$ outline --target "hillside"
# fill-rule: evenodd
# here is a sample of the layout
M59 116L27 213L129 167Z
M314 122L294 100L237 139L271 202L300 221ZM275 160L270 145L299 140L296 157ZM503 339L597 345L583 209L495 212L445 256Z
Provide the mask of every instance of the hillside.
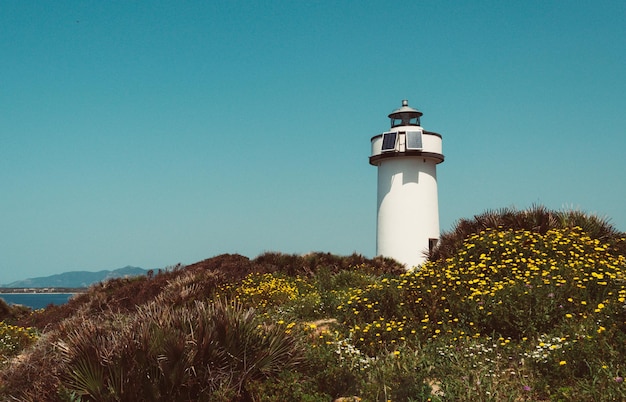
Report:
M84 271L74 271L42 277L31 278L14 282L0 286L4 288L85 288L95 283L115 278L131 277L132 276L145 275L148 271L138 267L128 266L113 270L104 270L96 272Z
M604 221L577 213L563 214L536 208L526 211L493 211L459 222L455 230L444 235L438 249L419 271L406 272L392 260L315 253L303 256L268 253L252 259L237 255L221 255L186 267L180 266L154 275L112 280L94 286L65 305L32 314L4 328L5 339L15 339L16 350L24 350L19 359L7 360L0 374L0 399L51 401L177 401L329 401L333 400L394 401L546 401L550 400L599 401L626 400L626 278L625 235Z

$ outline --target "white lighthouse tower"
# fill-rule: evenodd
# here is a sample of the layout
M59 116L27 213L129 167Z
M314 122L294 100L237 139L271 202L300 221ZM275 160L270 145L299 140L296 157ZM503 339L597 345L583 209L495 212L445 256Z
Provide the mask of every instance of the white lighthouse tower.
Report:
M436 165L444 161L442 150L442 138L440 134L424 130L420 122L421 112L408 106L408 100L402 100L402 107L387 115L391 120L391 130L374 136L371 140L372 151L369 160L370 164L378 167L377 208L377 255L393 258L410 268L419 266L426 260L428 252L436 245L439 237L439 222Z

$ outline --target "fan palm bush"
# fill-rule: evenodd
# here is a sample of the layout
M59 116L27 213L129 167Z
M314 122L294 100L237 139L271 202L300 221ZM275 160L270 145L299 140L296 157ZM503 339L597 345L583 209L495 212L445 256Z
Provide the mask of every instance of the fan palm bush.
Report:
M258 318L254 309L244 307L239 303L219 300L212 303L197 302L193 306L172 309L163 304L153 303L142 308L132 317L112 316L86 321L70 332L58 345L65 367L62 384L66 394L80 395L84 400L105 401L143 401L166 400L170 401L213 400L219 395L226 400L237 400L247 396L247 385L253 381L273 377L283 370L299 363L301 354L295 337L274 326L266 326Z

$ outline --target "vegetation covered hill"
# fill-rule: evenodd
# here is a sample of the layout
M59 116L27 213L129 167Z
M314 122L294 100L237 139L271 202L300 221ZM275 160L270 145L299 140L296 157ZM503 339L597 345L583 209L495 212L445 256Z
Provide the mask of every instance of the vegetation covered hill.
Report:
M146 274L147 270L136 267L127 266L114 270L104 270L96 272L84 271L74 271L43 277L31 278L10 283L1 286L8 288L46 288L50 287L59 288L80 288L87 287L95 283L115 278L120 278L132 276L142 275Z
M445 235L429 261L417 271L405 272L394 260L336 256L320 253L301 256L267 253L252 260L238 255L222 255L185 267L180 266L144 277L106 281L64 305L22 316L5 312L1 350L6 358L0 373L1 400L74 401L328 401L336 399L374 401L626 400L626 387L622 381L626 370L626 238L603 220L576 212L562 213L536 207L526 211L502 210L460 221L455 230Z

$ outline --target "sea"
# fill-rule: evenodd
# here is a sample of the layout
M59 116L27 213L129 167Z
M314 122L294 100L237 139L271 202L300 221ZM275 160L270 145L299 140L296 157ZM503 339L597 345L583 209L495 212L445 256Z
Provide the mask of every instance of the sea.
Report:
M51 304L60 305L67 303L70 298L76 294L74 293L0 293L0 298L4 299L9 304L19 304L35 309L39 309L44 308Z

